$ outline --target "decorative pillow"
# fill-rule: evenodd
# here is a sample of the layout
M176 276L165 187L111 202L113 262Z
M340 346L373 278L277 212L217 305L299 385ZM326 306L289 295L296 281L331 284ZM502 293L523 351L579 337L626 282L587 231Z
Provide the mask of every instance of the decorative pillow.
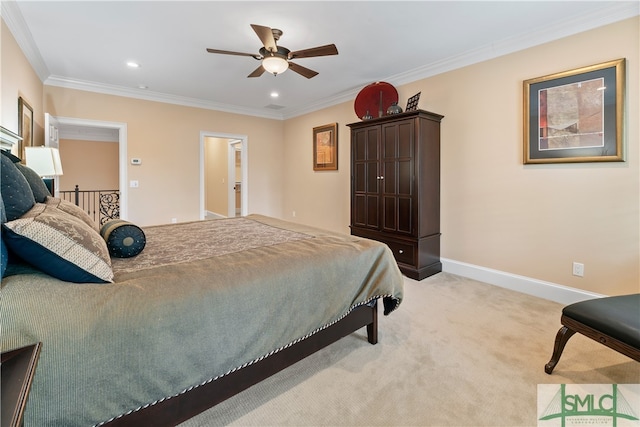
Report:
M35 200L31 188L24 175L20 172L16 166L5 154L0 157L0 169L1 193L5 208L7 220L11 221L19 218L34 206Z
M1 228L0 230L0 278L5 276L5 272L7 267L8 259L8 252L4 241L4 237ZM4 204L0 194L0 224L4 224L6 221L6 216L4 208Z
M2 279L5 275L5 273L7 268L8 258L8 251L5 244L4 239L3 239L1 240L0 241L0 269Z
M146 244L146 238L143 230L139 227L127 221L119 219L112 219L105 223L100 230L100 234L106 242L110 254L115 257L122 258L128 258L138 255L144 248Z
M32 169L26 166L19 163L14 163L18 170L23 174L27 181L32 191L35 201L39 203L43 203L47 197L51 195L42 178Z
M21 159L14 155L9 151L5 150L0 150L1 153L7 157L14 163L20 163L21 161Z
M48 196L44 203L45 203L63 211L81 220L90 227L97 232L99 232L99 228L96 222L92 219L88 213L78 206L66 200L50 196Z
M8 221L7 220L5 209L4 202L0 193L0 224L3 224Z
M111 262L106 244L99 234L77 218L49 205L38 203L19 219L10 221L3 225L3 237L8 248L25 261L44 272L61 280L78 283L96 283L113 282L113 273L111 267Z

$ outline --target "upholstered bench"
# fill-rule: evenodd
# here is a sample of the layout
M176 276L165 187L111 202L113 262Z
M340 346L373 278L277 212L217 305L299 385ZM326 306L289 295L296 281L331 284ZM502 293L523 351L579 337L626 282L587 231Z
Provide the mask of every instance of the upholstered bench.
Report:
M556 336L554 348L551 359L545 366L545 372L550 375L560 358L566 343L576 332L580 333L635 360L640 362L640 294L633 294L629 295L599 298L580 302L566 306L562 311L561 322L562 326Z

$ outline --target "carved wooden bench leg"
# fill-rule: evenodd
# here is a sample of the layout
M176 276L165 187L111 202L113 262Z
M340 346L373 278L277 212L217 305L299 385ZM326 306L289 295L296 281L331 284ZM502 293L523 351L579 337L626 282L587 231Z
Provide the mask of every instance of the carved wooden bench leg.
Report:
M558 332L556 336L553 353L551 359L545 366L545 372L550 375L557 364L560 358L565 346L567 341L577 332L563 325Z

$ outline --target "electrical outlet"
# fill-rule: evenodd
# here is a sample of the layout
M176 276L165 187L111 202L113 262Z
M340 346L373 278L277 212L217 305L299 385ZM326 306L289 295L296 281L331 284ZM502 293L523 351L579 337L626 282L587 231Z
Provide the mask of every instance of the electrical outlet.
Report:
M292 217L296 217L296 211L292 211Z
M573 274L574 276L583 277L584 275L584 264L576 262L573 262Z
M177 223L177 218L171 218L171 223Z

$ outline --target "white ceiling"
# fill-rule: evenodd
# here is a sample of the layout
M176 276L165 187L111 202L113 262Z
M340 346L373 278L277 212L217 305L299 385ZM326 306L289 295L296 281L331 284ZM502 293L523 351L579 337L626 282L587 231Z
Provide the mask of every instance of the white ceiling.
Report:
M640 14L640 2L594 1L319 1L60 1L2 0L2 16L41 79L46 84L161 101L271 118L284 119L353 99L364 86L376 81L386 81L396 86ZM334 43L340 55L294 60L300 65L318 71L318 76L307 79L289 70L277 76L265 74L258 78L246 78L260 63L251 57L210 54L204 49L211 48L258 54L261 43L249 24L280 28L284 33L278 43L293 51ZM130 69L124 64L131 60L141 63L140 69ZM269 97L273 91L280 93L278 98Z

